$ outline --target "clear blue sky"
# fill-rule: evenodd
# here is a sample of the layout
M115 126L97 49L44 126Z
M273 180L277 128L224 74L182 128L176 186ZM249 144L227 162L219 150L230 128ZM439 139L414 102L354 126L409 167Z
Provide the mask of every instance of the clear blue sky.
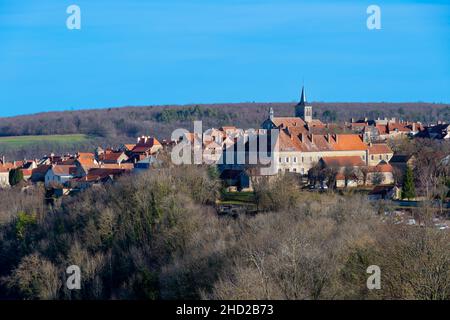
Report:
M0 0L0 117L46 111L138 105L234 102L281 102L298 100L303 79L307 87L309 101L407 101L450 102L450 1L360 1L336 1L260 0L126 0L71 0ZM380 5L382 12L382 30L371 31L366 28L367 7L372 4ZM80 5L82 15L82 30L66 29L66 8L72 4Z

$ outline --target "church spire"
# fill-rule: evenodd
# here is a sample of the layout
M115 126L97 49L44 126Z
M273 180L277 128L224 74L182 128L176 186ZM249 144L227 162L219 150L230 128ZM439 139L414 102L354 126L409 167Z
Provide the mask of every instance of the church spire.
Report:
M302 85L301 99L300 101L295 108L295 116L301 118L307 123L311 122L313 113L312 112L312 106L308 106L307 104L305 87L303 86Z
M301 95L300 105L306 105L307 101L306 99L306 95L304 86L302 86L302 90Z

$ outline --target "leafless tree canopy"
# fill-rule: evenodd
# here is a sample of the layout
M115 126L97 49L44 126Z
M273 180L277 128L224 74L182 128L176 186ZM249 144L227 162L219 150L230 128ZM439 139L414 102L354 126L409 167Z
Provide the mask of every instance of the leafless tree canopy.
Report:
M252 217L242 216L236 219L218 216L214 207L221 185L207 168L190 166L159 169L137 176L125 177L115 184L88 190L73 197L68 197L50 207L44 203L44 190L38 187L24 191L18 188L0 192L0 298L17 299L313 299L450 299L449 232L432 229L396 225L378 213L384 211L372 205L363 196L355 195L345 197L331 193L318 194L301 191L293 178L273 180L257 186L258 199L265 212ZM82 289L73 291L67 290L65 269L71 265L79 265L82 271ZM381 290L368 290L366 268L371 265L379 265L382 271Z

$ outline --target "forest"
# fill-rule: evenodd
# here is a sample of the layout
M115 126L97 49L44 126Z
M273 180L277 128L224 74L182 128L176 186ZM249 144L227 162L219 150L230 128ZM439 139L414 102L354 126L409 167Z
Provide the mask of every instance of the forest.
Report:
M176 167L168 166L136 176L123 177L119 182L84 191L76 196L64 198L50 206L43 201L44 189L39 186L23 190L15 188L0 191L0 299L304 299L450 299L450 234L434 228L428 210L420 210L421 219L427 227L414 227L396 223L386 213L393 208L385 201L371 202L359 194L311 193L301 190L294 178L288 175L267 182L264 189L256 190L262 211L256 215L242 215L236 218L218 215L214 205L222 189L216 170L212 167L196 166ZM68 290L66 268L75 264L81 268L81 290ZM381 268L381 290L367 290L367 269L372 264Z

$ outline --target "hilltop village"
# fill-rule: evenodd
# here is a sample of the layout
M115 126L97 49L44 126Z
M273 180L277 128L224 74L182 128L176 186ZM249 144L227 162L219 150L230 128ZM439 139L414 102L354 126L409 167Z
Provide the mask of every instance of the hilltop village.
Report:
M171 152L172 148L181 142L201 149L203 156L202 162L216 167L225 188L229 191L253 191L252 183L263 176L273 177L282 174L289 174L299 176L307 188L321 190L341 188L372 187L371 196L375 198L401 198L401 185L399 177L405 176L407 169L414 166L414 155L394 153L390 145L391 141L402 139L413 139L417 137L439 140L450 140L450 125L442 122L426 126L419 122L408 122L401 119L352 119L345 123L325 123L318 119L313 119L313 107L309 105L303 87L300 100L292 117L277 117L272 109L268 110L267 118L256 131L258 136L275 129L277 133L276 148L269 152L271 163L271 170L262 170L263 166L224 162L223 157L241 140L248 144L248 131L230 125L219 128L211 128L202 133L187 133L175 140L159 140L155 137L142 136L138 138L135 144L126 144L113 148L97 148L94 152L81 151L75 154L57 155L43 155L41 159L9 160L0 158L0 187L5 188L19 184L25 187L32 184L43 184L50 194L58 197L75 193L99 184L113 183L115 179L125 174L136 174L143 170L156 170L171 158L160 156ZM436 155L444 165L448 165L449 155L444 153Z

